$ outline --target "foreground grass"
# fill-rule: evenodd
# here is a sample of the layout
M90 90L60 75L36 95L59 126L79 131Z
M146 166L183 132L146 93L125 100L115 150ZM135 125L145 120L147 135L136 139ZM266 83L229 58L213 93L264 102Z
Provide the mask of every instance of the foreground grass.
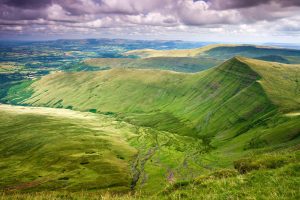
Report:
M138 192L137 193L117 194L108 191L104 192L94 192L90 191L72 192L63 191L28 193L4 193L0 194L0 199L3 200L11 199L38 200L54 200L58 199L65 200L127 200L136 200L151 199L155 200L168 199L227 199L284 199L294 200L299 199L300 195L299 189L300 185L299 176L300 178L300 165L299 160L295 163L290 163L278 168L272 169L266 169L256 170L245 174L241 174L234 170L230 169L217 171L207 176L202 176L190 182L183 182L170 185L161 192L149 195Z
M1 193L0 196L0 200L123 200L140 199L142 198L137 195L125 194L123 195L115 195L108 192L104 193L96 192L90 192L86 191L78 192L74 193L65 191L60 191L62 192L43 192L21 193Z

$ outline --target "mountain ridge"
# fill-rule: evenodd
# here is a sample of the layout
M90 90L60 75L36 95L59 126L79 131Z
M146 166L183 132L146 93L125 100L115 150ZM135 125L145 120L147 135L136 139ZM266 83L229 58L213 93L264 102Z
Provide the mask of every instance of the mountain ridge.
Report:
M272 62L268 62L236 56L213 68L197 73L182 73L163 70L118 68L95 72L57 72L10 89L5 97L6 103L27 105L27 107L0 105L0 130L1 140L0 151L4 152L0 165L5 167L2 171L6 181L0 182L0 187L10 190L41 191L59 189L74 191L79 189L123 192L130 191L141 191L146 194L158 194L160 199L167 198L170 192L181 192L194 186L203 192L203 183L212 185L227 181L240 187L245 186L246 192L252 191L253 187L251 180L260 178L259 184L269 184L265 177L288 182L282 172L287 173L294 185L299 166L299 154L300 128L298 75L300 71L300 65L288 65ZM296 186L289 189L287 193L296 191ZM239 182L241 178L250 185ZM271 188L282 187L277 184ZM175 177L174 183L169 177ZM17 124L15 128L7 128ZM18 164L21 160L22 166Z
M276 80L283 81L276 75L265 78L270 71L281 73L287 66L293 69L292 73L299 73L299 65L284 65L240 57L235 57L216 67L199 73L191 74L157 70L115 69L99 72L57 73L46 76L32 84L28 89L33 90L33 94L28 98L19 102L36 106L42 106L70 108L83 111L93 110L100 113L111 113L125 120L138 125L152 127L181 134L204 135L214 135L221 130L225 131L230 125L235 124L241 127L234 131L240 132L253 120L270 112L288 112L297 111L299 107L299 97L298 93L291 94L285 87L290 87L290 83L282 84L283 90L278 90L280 84L276 84ZM286 99L279 98L281 93L271 92L277 87L277 91L286 93ZM228 115L227 119L217 117L220 115ZM286 69L286 76L292 76Z
M129 51L124 53L124 55L135 55L139 56L143 58L156 57L196 57L202 54L204 54L204 55L209 53L209 51L220 48L225 48L232 49L242 47L249 47L258 49L273 50L283 50L299 52L298 50L290 49L286 48L282 48L274 46L264 46L256 45L240 44L242 45L236 44L211 44L213 45L208 45L203 47L191 49L165 50L144 49L139 50L135 50Z

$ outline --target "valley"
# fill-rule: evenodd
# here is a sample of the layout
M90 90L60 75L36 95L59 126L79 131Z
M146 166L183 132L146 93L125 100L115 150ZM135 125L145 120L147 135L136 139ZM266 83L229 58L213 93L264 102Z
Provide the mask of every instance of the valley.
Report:
M44 74L39 71L46 69L38 67L34 70L11 63L3 65L1 73L0 136L0 169L2 175L0 179L0 199L39 199L43 197L50 199L160 199L235 199L269 197L271 194L273 199L298 199L299 189L300 93L300 66L298 62L300 51L260 46L230 45L211 45L197 49L173 50L138 50L123 51L120 58L84 58L81 62L94 70L76 70L67 70L63 68L53 68ZM276 62L269 62L274 58Z
M161 0L0 0L0 200L300 200L300 0Z

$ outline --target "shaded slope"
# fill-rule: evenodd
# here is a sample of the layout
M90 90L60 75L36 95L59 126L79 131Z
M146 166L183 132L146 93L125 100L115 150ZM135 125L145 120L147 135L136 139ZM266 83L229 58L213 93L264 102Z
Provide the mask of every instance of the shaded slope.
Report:
M214 48L210 49L204 53L211 56L219 57L218 58L228 59L234 56L237 56L252 57L252 58L260 56L268 56L272 55L285 56L293 56L300 57L300 51L298 50L280 48L272 47L255 46L251 45L237 45L232 47L228 46L221 46Z
M263 60L263 61L276 62L288 64L290 64L290 61L282 56L274 55L269 55L265 56L262 56L254 58L256 59Z

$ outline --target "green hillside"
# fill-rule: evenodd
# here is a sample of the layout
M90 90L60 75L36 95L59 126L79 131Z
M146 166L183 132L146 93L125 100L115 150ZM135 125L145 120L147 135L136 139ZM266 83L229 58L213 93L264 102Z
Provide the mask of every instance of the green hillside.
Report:
M185 74L166 71L150 70L116 69L100 72L58 73L46 76L31 85L28 89L33 91L31 97L25 100L21 97L16 97L15 94L7 97L8 101L29 104L37 106L64 107L71 107L76 110L88 111L94 110L100 113L111 113L142 125L153 126L160 129L177 132L181 134L188 134L200 135L208 132L212 134L236 123L241 124L249 122L272 111L280 110L287 111L299 110L299 90L298 83L299 65L285 65L242 58L234 58L221 65L205 72L193 74ZM218 116L227 115L226 119Z
M284 56L291 56L299 58L300 56L300 52L299 50L270 47L258 46L246 45L226 46L221 46L223 45L216 47L211 49L207 51L205 51L205 54L212 56L214 56L220 58L228 59L234 56L239 56L252 57L252 58L260 56L267 56L271 55Z
M300 64L300 52L299 50L279 48L275 47L262 46L246 45L215 44L217 45L210 45L203 47L195 49L179 50L158 50L146 49L130 51L123 54L129 56L136 56L142 58L149 58L164 57L168 58L173 57L173 58L180 57L192 58L196 58L205 62L216 60L220 62L215 64L220 64L221 62L236 56L240 56L259 59L261 60L291 64ZM212 67L209 63L208 65L204 65L208 68ZM201 67L200 69L197 71L201 71Z
M96 69L119 68L148 69L153 69L170 70L180 72L199 72L214 67L235 56L243 56L271 62L277 62L287 64L300 64L300 51L298 50L285 49L281 48L260 46L248 45L219 45L210 45L195 49L173 50L158 50L146 49L129 51L124 53L125 56L129 56L131 58L93 58L82 61L84 65L92 67Z
M292 199L297 199L299 184L297 180L299 176L300 106L300 65L281 64L240 57L235 57L218 66L199 73L182 73L158 70L118 68L97 72L60 72L48 75L31 83L15 86L10 89L2 100L8 103L66 109L37 108L0 106L1 118L1 150L12 154L3 157L0 167L3 171L4 177L0 182L2 188L12 188L33 183L32 187L25 188L25 191L63 190L72 191L80 189L87 189L92 192L109 188L114 191L141 191L141 194L154 195L159 199L176 199L185 198L196 199L207 195L213 199L239 198L248 197L253 199L271 194L278 199L288 196ZM54 181L41 183L49 177ZM28 159L28 153L33 154L33 159ZM127 195L128 200L135 197ZM277 185L278 181L285 184ZM12 171L18 172L12 176ZM40 138L41 133L46 136Z
M201 57L203 58L185 57L152 57L148 58L140 58L142 59L134 58L97 58L85 60L84 63L89 66L103 68L107 67L112 68L127 68L148 69L156 69L169 70L181 72L198 72L215 66L221 63L223 61L216 59Z
M165 175L169 173L165 166L176 169L182 169L182 163L177 160L189 162L189 169L195 171L195 175L190 175L188 170L183 170L178 174L178 180L183 180L194 177L204 171L203 167L196 164L195 158L200 159L200 155L194 155L193 159L187 158L191 153L202 150L201 141L188 137L184 137L166 132L160 132L153 129L138 127L119 121L111 117L97 114L77 112L64 109L43 108L0 105L1 121L0 128L1 143L0 147L1 155L0 167L2 176L0 183L0 188L9 191L37 191L66 190L70 191L91 190L103 190L108 188L112 191L127 192L140 187L147 191L154 192L168 184Z
M34 83L30 87L22 89L20 93L16 90L6 98L8 102L60 108L71 108L75 110L96 112L113 116L139 126L151 127L156 129L204 139L208 142L218 143L252 131L264 126L268 123L276 124L270 119L287 121L281 117L282 113L288 113L299 112L300 107L299 76L299 66L265 62L251 59L236 57L219 66L203 72L194 74L188 74L165 71L152 70L116 69L100 72L58 73L49 75ZM291 139L299 134L297 126L290 131ZM278 126L278 137L284 138L285 132ZM24 100L23 94L28 94L23 90L31 91L31 97ZM247 145L240 142L240 146ZM270 129L275 128L273 124Z
M215 48L222 47L235 47L238 45L231 45L219 44L215 44L213 45L208 45L200 48L192 49L166 50L158 50L150 49L134 50L124 53L124 55L131 56L129 55L137 56L145 58L146 57L195 57L206 52Z
M261 60L272 62L277 62L286 64L290 64L290 61L286 58L282 57L284 56L272 55L266 55L268 56L264 56L256 57L256 59Z
M194 49L178 50L158 50L146 49L129 51L124 54L127 55L132 55L141 57L145 58L146 57L194 57L209 56L214 57L220 59L228 59L237 56L254 57L274 55L291 56L300 57L300 52L299 50L279 48L275 47L262 46L246 45L242 45L220 44L215 45L210 45L199 48Z
M0 105L0 153L1 157L0 166L1 171L0 188L10 190L45 190L64 189L73 190L110 188L120 190L127 190L130 184L130 169L127 162L137 151L126 142L127 141L119 138L127 138L133 135L129 126L124 125L120 126L112 119L89 113L83 113L67 110L59 110L47 108L35 108L19 107L4 105Z

